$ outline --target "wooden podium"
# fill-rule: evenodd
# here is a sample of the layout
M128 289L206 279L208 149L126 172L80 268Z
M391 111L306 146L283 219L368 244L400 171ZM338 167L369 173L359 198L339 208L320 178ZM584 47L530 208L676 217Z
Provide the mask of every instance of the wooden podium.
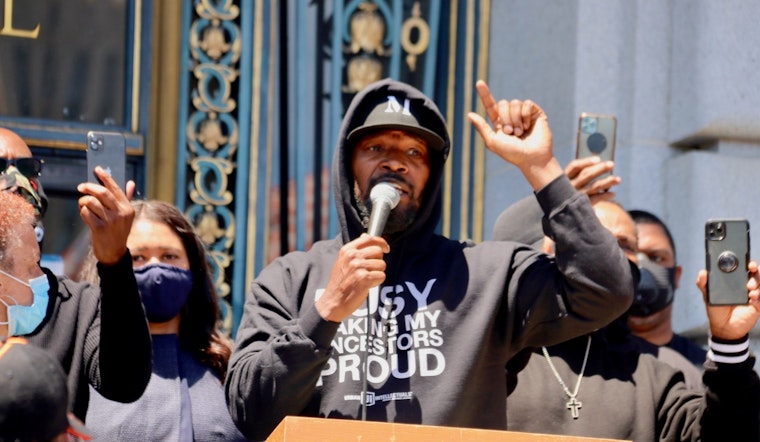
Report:
M391 441L395 442L418 441L437 441L520 442L570 442L613 441L613 439L604 439L516 432L422 425L379 422L287 416L276 428L266 441L271 442L311 442L316 441L345 442L372 442Z

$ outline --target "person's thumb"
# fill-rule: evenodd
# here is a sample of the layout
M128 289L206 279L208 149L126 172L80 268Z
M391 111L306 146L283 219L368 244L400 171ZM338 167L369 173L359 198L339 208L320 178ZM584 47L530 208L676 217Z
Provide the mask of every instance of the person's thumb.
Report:
M478 114L473 112L468 112L468 118L471 123L486 142L487 143L494 134L493 130L483 117Z

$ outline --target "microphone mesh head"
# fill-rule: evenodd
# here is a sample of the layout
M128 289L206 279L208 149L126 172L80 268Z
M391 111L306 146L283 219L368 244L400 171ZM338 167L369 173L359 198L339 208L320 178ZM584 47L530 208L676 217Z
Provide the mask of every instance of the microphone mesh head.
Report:
M400 199L400 195L397 189L390 184L385 182L382 182L375 185L371 190L370 195L370 199L373 205L378 201L382 199L386 200L391 204L391 208L395 208L398 204Z

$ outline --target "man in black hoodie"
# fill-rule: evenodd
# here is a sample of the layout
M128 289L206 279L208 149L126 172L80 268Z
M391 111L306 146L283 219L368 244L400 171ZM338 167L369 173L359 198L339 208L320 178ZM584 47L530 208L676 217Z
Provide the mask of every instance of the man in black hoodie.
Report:
M434 103L419 91L403 83L388 79L370 85L355 96L344 118L333 163L332 180L341 232L337 238L316 243L309 251L288 253L265 268L251 286L226 379L227 402L234 420L248 438L265 439L286 415L298 415L506 430L505 363L522 348L557 343L602 327L629 308L633 293L632 268L610 233L600 225L585 195L577 194L553 155L551 133L545 112L532 101L496 101L482 80L476 86L493 127L477 114L467 116L492 152L521 169L544 210L544 231L559 244L555 257L542 254L523 244L487 241L477 245L451 240L435 233L442 211L441 180L450 146L446 123ZM382 236L365 235L371 210L370 190L383 181L397 189L401 200L391 213Z

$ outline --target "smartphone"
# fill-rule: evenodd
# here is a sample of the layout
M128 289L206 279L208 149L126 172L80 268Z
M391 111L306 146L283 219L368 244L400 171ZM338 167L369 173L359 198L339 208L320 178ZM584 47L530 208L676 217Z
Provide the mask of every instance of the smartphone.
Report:
M750 241L749 224L746 219L721 219L719 220L708 220L705 225L706 268L708 272L707 291L707 299L709 304L718 305L739 305L748 303L747 283Z
M87 133L87 159L88 181L99 184L103 184L99 180L94 173L95 166L100 166L107 171L120 187L123 190L125 190L126 180L126 140L123 134L118 132L111 132L91 131Z
M593 156L598 156L604 161L613 161L616 142L616 135L617 121L615 117L610 115L597 114L585 112L581 113L578 121L576 158L583 158Z

